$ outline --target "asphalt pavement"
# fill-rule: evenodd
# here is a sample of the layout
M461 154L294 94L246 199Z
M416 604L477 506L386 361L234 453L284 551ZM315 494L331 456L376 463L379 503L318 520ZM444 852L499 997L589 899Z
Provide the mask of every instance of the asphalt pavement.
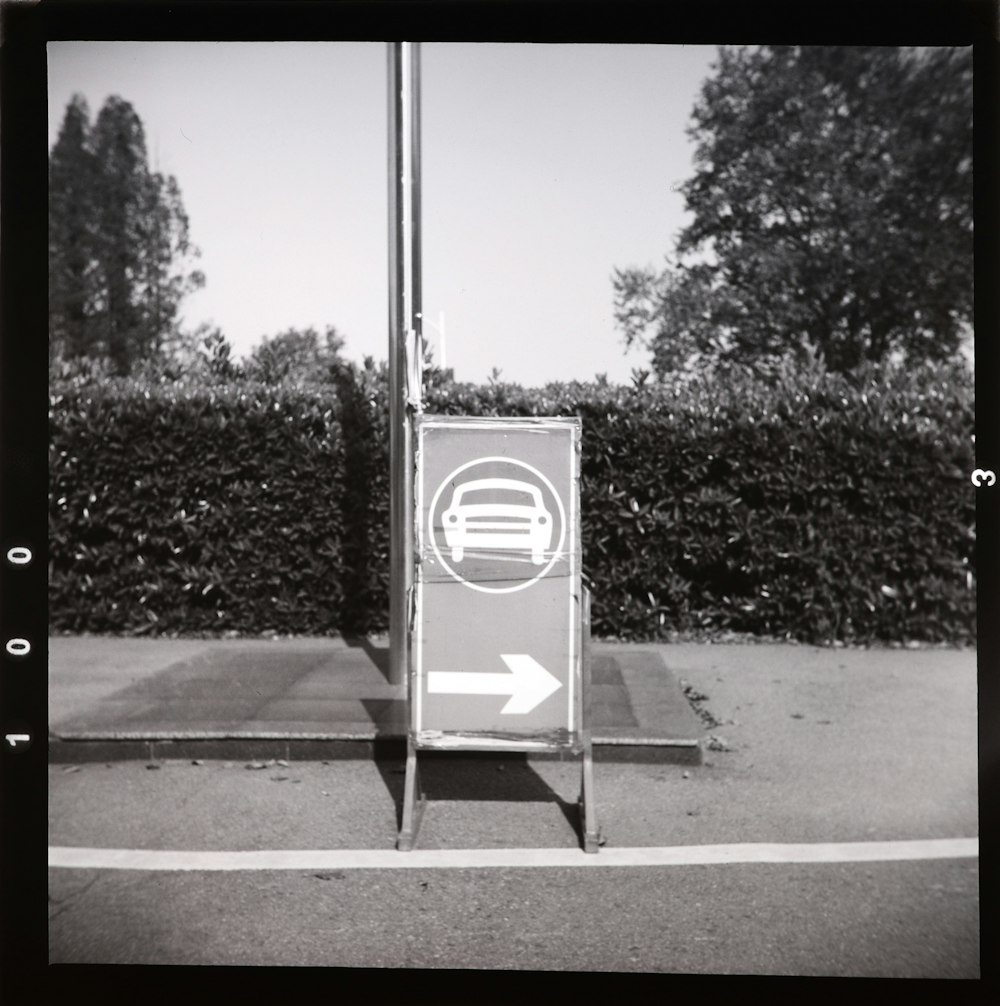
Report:
M574 762L444 756L422 768L427 801L415 853L395 852L404 780L398 757L312 759L235 757L64 760L50 765L50 962L307 965L340 967L724 974L979 978L979 928L976 656L969 650L822 649L796 646L692 644L646 648L698 701L700 763L610 759L595 765L596 806L605 846L594 856L578 851L579 768ZM95 662L90 684L77 680L75 706L52 685L53 726L136 684L126 650L117 669ZM203 653L205 641L177 641L145 679ZM271 856L263 868L239 857ZM509 857L492 867L483 856Z

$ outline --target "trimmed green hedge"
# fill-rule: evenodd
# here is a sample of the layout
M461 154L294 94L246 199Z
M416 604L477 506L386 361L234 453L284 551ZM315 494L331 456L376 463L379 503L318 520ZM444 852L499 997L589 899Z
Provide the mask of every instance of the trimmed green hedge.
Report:
M967 474L974 468L972 380L960 367L871 370L853 377L781 373L767 378L737 369L720 379L636 388L573 383L537 389L440 383L427 394L428 413L478 415L580 415L584 421L581 502L585 578L593 590L595 635L649 640L698 631L753 633L819 643L912 640L966 644L975 640L975 502ZM386 629L388 614L388 487L387 398L384 371L349 369L331 386L298 389L253 385L184 391L122 385L52 389L51 622L56 630L126 632L146 629L156 615L154 631L360 632Z
M50 626L64 631L176 633L233 630L244 632L321 633L330 629L344 602L343 517L341 505L345 490L343 441L330 392L319 394L249 385L211 388L153 388L125 382L99 387L79 385L54 389L50 401Z
M974 550L975 504L967 474L974 468L972 386L960 369L926 367L908 371L875 371L851 379L823 374L779 374L768 380L739 369L721 379L639 389L588 385L553 386L538 394L508 387L445 389L429 404L437 411L461 414L579 414L584 422L581 502L585 572L594 592L594 633L631 639L664 637L676 631L716 630L789 637L812 642L898 640L969 642L975 639Z

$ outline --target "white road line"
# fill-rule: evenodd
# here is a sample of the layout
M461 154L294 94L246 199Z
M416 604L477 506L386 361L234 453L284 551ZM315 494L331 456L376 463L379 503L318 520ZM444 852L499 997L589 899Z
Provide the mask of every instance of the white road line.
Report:
M118 869L172 871L298 870L573 867L617 867L809 863L816 864L974 858L979 855L979 838L956 838L932 840L799 844L743 844L661 847L606 848L593 855L574 848L535 849L525 848L447 850L302 850L194 851L49 847L49 867L75 869Z

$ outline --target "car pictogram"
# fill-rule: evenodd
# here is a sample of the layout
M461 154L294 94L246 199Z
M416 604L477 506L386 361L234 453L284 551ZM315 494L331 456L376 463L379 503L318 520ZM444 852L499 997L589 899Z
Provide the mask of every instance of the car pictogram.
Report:
M527 482L502 478L485 478L466 482L456 487L450 504L442 515L445 540L453 562L462 562L466 549L494 551L528 551L533 564L541 566L550 547L554 527L552 516L544 506L540 489Z

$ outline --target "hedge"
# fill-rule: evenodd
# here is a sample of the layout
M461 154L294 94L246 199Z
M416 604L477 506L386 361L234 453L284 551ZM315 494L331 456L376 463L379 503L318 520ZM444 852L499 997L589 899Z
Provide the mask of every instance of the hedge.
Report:
M960 367L873 368L850 377L814 373L762 375L734 369L721 378L635 387L574 383L531 389L496 383L480 386L441 381L426 394L426 412L456 415L580 415L583 420L581 499L584 575L593 592L594 634L632 640L672 638L676 633L747 633L819 643L913 640L965 644L975 641L975 504L967 474L974 468L972 380ZM384 371L353 368L332 385L294 388L239 384L212 389L143 388L126 384L52 389L51 623L57 631L125 631L368 632L388 627L388 490L387 399Z
M218 631L323 633L344 605L343 510L346 477L342 439L331 396L265 387L153 388L123 382L101 387L69 385L50 395L49 609L52 628L74 632L171 633Z

